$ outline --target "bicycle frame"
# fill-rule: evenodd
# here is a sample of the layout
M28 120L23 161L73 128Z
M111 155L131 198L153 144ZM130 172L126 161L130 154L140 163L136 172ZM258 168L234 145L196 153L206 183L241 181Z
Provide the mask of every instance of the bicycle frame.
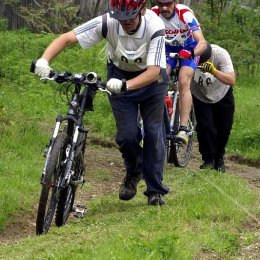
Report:
M179 68L178 63L175 68L173 70L170 77L170 82L169 86L171 86L172 87L168 89L167 94L171 98L172 102L172 113L168 121L168 125L167 128L169 129L170 133L170 139L174 139L174 135L176 134L174 130L174 123L176 118L176 114L179 96L179 92L178 79ZM167 121L166 122L167 124Z
M176 115L175 111L176 111L178 96L179 98L179 91L178 89L174 91L168 91L168 95L171 97L172 101L172 106L173 112L170 117L169 127L170 131L170 133L171 135L174 131L174 123Z
M47 233L51 225L53 218L55 214L55 222L57 226L61 226L65 224L73 207L74 200L76 195L77 186L84 183L84 171L85 167L84 160L84 153L88 129L84 129L83 118L87 110L92 110L94 95L98 89L102 91L110 92L105 89L105 85L97 75L96 73L92 72L85 74L72 74L68 72L63 73L55 72L51 72L49 77L43 78L40 80L53 80L59 83L68 83L74 86L74 89L70 99L68 98L69 90L67 86L66 93L67 99L69 106L67 115L57 115L53 133L47 146L46 145L45 162L41 177L42 188L38 206L36 222L36 234L40 234ZM34 72L35 66L35 61L31 66L31 72Z

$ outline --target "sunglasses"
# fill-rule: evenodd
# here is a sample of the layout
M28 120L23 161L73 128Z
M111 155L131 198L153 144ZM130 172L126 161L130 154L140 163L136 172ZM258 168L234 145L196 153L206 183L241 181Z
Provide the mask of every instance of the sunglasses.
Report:
M157 6L160 7L164 7L164 6L168 8L172 6L174 2L175 3L177 1L173 1L164 3L157 1Z

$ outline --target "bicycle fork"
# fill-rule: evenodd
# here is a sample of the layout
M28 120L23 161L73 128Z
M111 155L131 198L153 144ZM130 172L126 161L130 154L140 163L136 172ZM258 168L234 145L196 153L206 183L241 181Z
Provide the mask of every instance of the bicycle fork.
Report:
M75 129L72 140L72 143L67 146L66 151L66 160L64 161L65 167L64 171L61 178L61 182L60 184L62 188L63 188L71 184L75 186L79 185L84 183L84 179L82 177L79 179L73 180L72 177L74 176L75 172L74 168L73 170L73 165L76 156L80 156L80 154L76 155L78 147L78 145L80 137L80 132L87 132L87 130L80 128L82 127L76 126ZM83 158L79 158L82 160L83 160Z
M46 169L49 162L51 153L59 131L62 120L62 116L59 115L56 119L56 122L53 134L51 139L49 145L46 146L45 150L44 157L46 157L45 163L44 166L42 173L41 180L41 184L44 184L45 182Z

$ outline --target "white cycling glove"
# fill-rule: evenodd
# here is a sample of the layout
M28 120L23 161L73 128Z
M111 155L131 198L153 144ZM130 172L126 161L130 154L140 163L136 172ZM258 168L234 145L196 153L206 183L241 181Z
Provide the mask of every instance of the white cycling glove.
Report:
M112 93L119 94L126 91L127 89L125 80L124 82L121 80L115 78L111 78L107 83L106 86L107 90L111 92Z
M49 77L49 75L52 69L49 67L49 63L46 59L42 58L41 58L37 60L35 66L35 74L39 76L40 77Z

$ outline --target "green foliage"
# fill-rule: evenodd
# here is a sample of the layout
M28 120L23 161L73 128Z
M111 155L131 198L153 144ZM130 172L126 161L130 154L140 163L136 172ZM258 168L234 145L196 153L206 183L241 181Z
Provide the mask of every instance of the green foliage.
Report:
M4 31L7 30L8 26L8 20L4 18L0 18L0 31Z
M251 79L245 78L240 78L237 83L235 87L234 92L236 103L236 107L235 118L233 128L228 147L228 151L233 153L255 161L260 161L260 122L259 124L260 107L259 103L260 97L260 79L259 75Z
M260 49L260 35L259 31L260 25L260 9L255 9L251 7L247 9L241 8L238 1L227 2L222 0L214 1L210 0L208 4L202 4L198 6L197 11L200 23L201 23L204 35L209 42L218 44L228 50L231 55L235 68L239 73L244 68L246 68L246 72L256 76L259 71Z
M53 227L46 236L33 236L10 245L0 245L0 258L19 259L30 259L36 257L40 259L150 259L204 259L207 255L209 260L217 257L221 259L237 259L239 252L240 235L244 232L240 225L248 214L257 214L258 210L253 205L257 198L257 194L250 190L244 182L233 175L222 175L206 171L205 172L175 168L173 173L172 167L167 167L164 181L172 187L172 192L167 195L167 205L163 207L153 207L147 206L147 200L142 193L145 188L144 180L139 185L137 195L134 199L128 202L119 201L117 192L110 195L95 199L88 203L88 211L86 217L80 220L70 219L69 223L61 228ZM252 237L251 241L257 240Z
M69 1L67 5L63 0L42 0L39 5L32 4L27 6L22 6L20 1L12 0L5 0L5 3L11 5L14 11L26 21L28 26L31 30L31 31L36 33L45 32L62 33L70 30L78 24L81 20L78 16L79 6Z
M4 0L4 3L10 5L10 6L14 6L18 5L20 1L18 0Z

